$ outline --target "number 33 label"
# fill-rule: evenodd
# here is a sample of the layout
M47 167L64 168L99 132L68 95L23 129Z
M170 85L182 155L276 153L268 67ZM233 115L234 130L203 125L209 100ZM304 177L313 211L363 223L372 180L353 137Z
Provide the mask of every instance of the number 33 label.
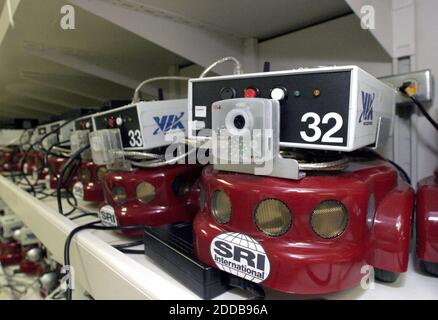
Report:
M308 124L308 129L314 134L309 135L310 132L300 131L301 138L307 142L313 143L321 139L321 143L344 143L344 137L332 137L343 127L343 119L341 115L334 112L328 113L321 119L320 115L314 112L310 112L303 115L300 122ZM330 128L327 132L323 133L320 127L320 124L328 124L331 119L335 120L334 121L334 126Z
M141 131L137 129L138 130L129 130L128 133L129 139L129 143L131 147L142 147L143 145L143 141Z

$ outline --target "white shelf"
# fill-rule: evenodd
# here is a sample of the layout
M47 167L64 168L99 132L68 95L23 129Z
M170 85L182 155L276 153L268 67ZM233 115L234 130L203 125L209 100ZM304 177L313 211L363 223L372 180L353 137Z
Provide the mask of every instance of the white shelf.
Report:
M132 239L112 232L92 231L87 230L76 235L71 246L71 259L75 272L76 281L96 299L168 299L181 300L198 299L200 298L171 277L146 257L142 255L126 255L113 248L111 244L131 241ZM70 231L79 225L95 219L89 217L85 219L74 221L60 215L56 209L56 201L53 197L42 201L38 200L12 183L4 177L0 176L0 195L12 210L35 234L53 255L54 259L63 264L63 252L65 240ZM224 299L240 299L244 298L237 292L229 292L220 297Z
M91 231L84 231L76 235L71 247L71 260L75 271L76 281L96 299L162 299L181 300L198 299L200 298L178 282L168 274L160 269L155 263L143 255L126 255L113 248L112 244L133 241L132 237L124 236L113 232ZM57 213L55 198L48 198L43 201L38 200L15 185L7 179L0 175L0 196L13 211L29 226L44 245L50 250L57 261L63 264L63 251L65 239L71 230L79 225L95 219L88 217L73 222ZM267 299L307 299L311 298L344 299L438 299L438 279L422 274L415 265L412 254L409 271L401 276L397 282L392 284L375 283L375 289L363 290L360 286L342 292L321 296L311 296L291 295L267 290ZM233 290L216 298L236 300L245 299L246 294L239 290ZM89 207L91 211L97 208Z
M0 288L0 300L42 300L39 290L38 286L36 284L37 279L35 275L29 275L17 273L13 274L15 269L19 268L16 266L4 266L0 265L0 287L13 284L18 290L25 292L23 293L14 292L10 289L6 288Z

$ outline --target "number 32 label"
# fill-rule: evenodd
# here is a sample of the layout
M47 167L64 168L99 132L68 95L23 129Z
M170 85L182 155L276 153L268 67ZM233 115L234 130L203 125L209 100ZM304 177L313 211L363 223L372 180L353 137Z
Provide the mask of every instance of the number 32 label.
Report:
M319 114L312 112L310 112L303 115L301 119L301 123L307 123L309 131L300 131L301 138L306 142L313 143L321 139L321 143L333 143L340 144L344 142L344 137L332 137L343 127L343 119L341 115L337 113L333 112L328 113L323 116L322 120ZM334 119L334 125L327 132L323 133L320 127L320 124L328 124L333 122Z

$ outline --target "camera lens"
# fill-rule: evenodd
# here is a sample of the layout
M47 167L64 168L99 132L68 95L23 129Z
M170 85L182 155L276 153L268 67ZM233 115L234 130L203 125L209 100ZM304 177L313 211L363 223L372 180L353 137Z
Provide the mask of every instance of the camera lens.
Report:
M244 128L246 123L246 122L245 118L241 115L237 115L234 119L234 124L235 128L236 128L240 130Z

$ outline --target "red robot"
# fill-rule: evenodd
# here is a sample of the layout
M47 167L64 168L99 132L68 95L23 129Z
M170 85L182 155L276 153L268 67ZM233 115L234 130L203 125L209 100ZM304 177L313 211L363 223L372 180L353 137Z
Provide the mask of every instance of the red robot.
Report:
M24 154L23 152L17 151L8 151L3 153L1 162L0 171L7 172L15 172L20 171L20 167Z
M50 168L45 171L43 171L47 174L45 176L46 188L49 189L56 189L57 185L57 177L60 173L63 165L66 163L67 159L59 157L49 156L48 161L48 167ZM76 181L76 177L73 177L72 181L71 182L70 187L74 187L73 186ZM70 173L66 171L65 178L66 179L70 174Z
M23 170L24 174L28 175L32 175L35 170L36 172L36 164L38 156L38 152L34 151L30 151L27 155L23 166Z
M372 266L377 279L388 282L395 281L400 273L407 271L411 227L414 199L414 191L408 184L401 180L395 168L386 161L375 160L364 162L351 162L346 170L340 172L322 173L312 172L300 181L217 171L211 166L205 168L202 175L200 202L201 208L193 223L195 253L201 262L282 292L301 294L320 294L340 291L358 285Z
M37 242L32 244L22 245L23 249L22 250L22 260L20 261L19 268L20 272L28 274L32 274L37 273L39 269L43 266L44 262L44 251Z
M73 191L76 198L81 199L88 202L94 202L101 203L104 199L102 187L102 181L104 176L107 172L106 166L100 166L95 164L91 161L86 161L82 163L77 175L77 181L73 187Z
M12 158L13 153L9 151L4 151L0 152L0 172L7 171L8 171Z
M48 171L44 171L43 169L44 163L44 153L35 151L32 151L27 154L26 158L26 162L25 162L23 167L23 171L25 174L32 175L34 179L44 179Z
M0 264L4 265L4 266L16 264L20 263L22 259L22 251L21 246L17 241L13 240L4 243L0 243Z
M41 152L37 152L34 156L32 172L33 178L36 180L43 180L49 172L47 168L44 168L45 154Z
M142 169L126 172L108 172L104 177L103 186L105 201L100 208L100 217L103 223L110 226L144 225L151 226L156 226L178 222L191 222L199 207L198 200L199 191L196 186L202 170L202 166L196 165L174 165L158 168Z
M24 258L24 259L21 260L19 264L19 269L21 273L29 274L33 274L37 273L38 267L38 265Z
M424 270L429 273L438 277L438 168L432 176L421 180L418 185L417 197L416 220L416 238L417 248L416 253Z

